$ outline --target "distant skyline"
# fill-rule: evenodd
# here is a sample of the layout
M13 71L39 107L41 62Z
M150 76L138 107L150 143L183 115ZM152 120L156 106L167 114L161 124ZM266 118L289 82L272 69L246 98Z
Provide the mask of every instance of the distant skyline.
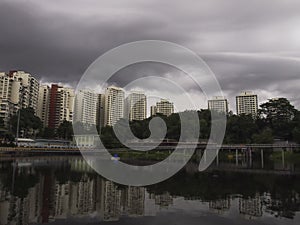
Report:
M229 109L235 111L235 96L242 91L254 91L258 96L260 104L274 97L287 97L296 108L300 108L300 97L298 93L300 84L300 33L299 29L300 19L300 2L296 0L255 0L251 1L239 0L184 1L174 0L159 1L127 0L110 2L95 0L55 0L49 1L27 0L1 0L0 5L0 41L0 71L19 70L28 71L43 82L61 83L75 87L81 76L90 64L99 56L114 47L129 42L147 39L155 39L174 42L184 46L199 54L215 74L218 79L226 97L230 101ZM164 65L147 63L142 65L134 65L120 71L111 80L111 84L122 86L127 84L127 78L134 79L142 74L146 76L159 76L170 79L182 84L193 98L199 98L199 104L196 108L207 108L207 99L186 79L181 80L180 72ZM170 96L178 110L182 110L188 107L181 95L174 93L168 87L158 88L159 84L154 81L142 87L147 95Z

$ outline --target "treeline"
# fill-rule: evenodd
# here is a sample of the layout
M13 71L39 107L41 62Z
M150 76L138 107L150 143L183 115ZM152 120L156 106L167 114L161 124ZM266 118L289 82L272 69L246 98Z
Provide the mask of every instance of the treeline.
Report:
M14 141L17 133L18 121L19 119L19 137L30 138L66 139L71 140L73 136L73 130L72 123L67 121L63 121L57 129L50 128L44 127L42 122L39 117L36 116L32 108L26 108L24 109L20 109L16 114L12 116L6 127L2 118L0 121L0 136L2 140L2 146L13 146ZM20 119L18 118L20 114Z
M260 144L272 144L276 138L283 141L292 141L300 143L300 113L286 98L272 99L261 105L258 111L258 115L254 117L251 115L235 115L230 112L227 116L227 123L224 144L249 144L253 143ZM180 139L181 132L180 114L189 113L189 111L185 111L187 112L175 113L168 117L161 115L156 115L165 121L167 128L166 139L177 141ZM195 112L198 114L200 125L200 134L199 139L207 140L209 138L211 129L211 112L208 110L202 110ZM130 122L130 126L131 130L135 136L141 139L145 139L149 137L150 133L149 127L149 123L152 118L141 121L134 121ZM101 130L101 139L107 147L119 147L123 145L118 140L115 135L112 127L106 127ZM191 125L195 121L190 121ZM122 120L118 122L122 124Z
M249 143L266 144L273 143L275 139L300 143L300 113L286 98L272 99L261 105L258 111L258 115L254 117L251 115L235 115L230 112L227 116L227 121L226 132L224 140L224 144L251 144ZM73 130L72 123L65 121L56 129L44 127L40 119L34 115L34 110L29 108L20 110L19 137L34 138L54 138L67 139L71 140L73 135ZM187 111L179 113L175 113L167 117L163 115L155 115L165 121L167 128L166 139L177 141L181 138L181 122L180 117L184 114L189 119L186 121L189 125L187 129L190 129L192 135L195 121L193 117L186 114L197 115L199 119L200 131L199 140L206 140L210 137L211 125L211 112L208 110L201 110L199 111ZM150 135L149 124L152 118L151 117L141 121L130 121L130 128L133 134L140 139L147 139ZM9 127L5 128L3 121L0 121L1 133L2 140L6 140L6 143L13 142L16 132L18 120L18 113L13 116L9 122ZM116 136L112 127L105 127L101 129L100 135L101 139L105 146L111 148L123 146ZM124 123L124 120L119 120L118 124Z

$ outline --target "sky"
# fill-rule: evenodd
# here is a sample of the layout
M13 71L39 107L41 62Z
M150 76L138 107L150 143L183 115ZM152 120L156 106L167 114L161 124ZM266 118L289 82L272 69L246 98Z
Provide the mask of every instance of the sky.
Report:
M213 72L218 80L225 96L229 99L231 110L235 111L235 96L242 91L250 90L258 94L260 104L272 97L286 97L300 110L300 103L299 89L300 85L300 0L208 0L182 0L122 0L118 1L84 0L0 0L0 71L23 70L29 72L43 82L58 82L75 87L80 78L91 63L100 56L111 49L129 42L144 40L162 40L176 43L190 49L201 57ZM119 71L111 80L113 84L121 86L140 76L156 76L169 79L183 86L189 96L195 100L197 108L205 108L207 104L202 93L194 88L194 84L182 76L182 72L169 66L151 63L130 66ZM144 82L142 88L145 92L157 97L163 92L172 101L177 102L178 111L189 108L182 93L174 92L171 86L163 85L159 80Z

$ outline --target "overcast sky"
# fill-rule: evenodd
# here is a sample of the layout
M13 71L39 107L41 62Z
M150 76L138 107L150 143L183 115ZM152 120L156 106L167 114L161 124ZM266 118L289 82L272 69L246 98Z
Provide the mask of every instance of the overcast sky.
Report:
M223 91L230 101L230 108L235 111L234 96L244 90L252 90L258 94L260 103L271 97L287 97L296 107L300 109L300 98L299 94L300 76L300 0L292 0L188 0L122 0L118 1L86 0L0 0L0 71L7 71L15 69L25 70L31 73L43 82L60 82L75 86L87 67L99 56L110 49L122 44L133 41L154 39L175 42L192 50L201 56L215 74L219 81ZM166 66L149 64L144 66L135 66L123 71L127 75L119 79L111 79L118 85L122 85L126 77L134 77L138 74L154 75L170 78L183 84L188 91L191 84L190 95L197 99L198 93L193 91L192 84L179 79L180 72L170 69ZM147 91L155 91L156 84L149 82L149 87L143 87ZM199 97L199 107L206 107L206 102ZM170 95L180 99L179 95L177 96L170 91ZM187 106L183 105L176 106L181 110Z

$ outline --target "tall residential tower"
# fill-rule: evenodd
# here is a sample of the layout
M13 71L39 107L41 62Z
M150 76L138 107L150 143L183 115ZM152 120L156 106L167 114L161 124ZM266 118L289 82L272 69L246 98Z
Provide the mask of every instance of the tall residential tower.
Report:
M247 115L251 115L254 117L256 117L258 109L258 99L257 95L251 92L242 92L240 95L236 96L236 107L237 115L245 114Z
M111 86L106 89L105 94L105 110L104 125L107 126L111 126L115 125L118 120L124 117L124 106L125 94L122 88L117 87L113 86Z
M126 113L128 117L129 114L129 119L130 121L137 120L142 120L146 119L147 109L147 101L146 96L144 93L135 91L131 93L130 93L127 99L126 104L127 102L126 109L127 107Z
M214 97L213 99L209 100L208 101L208 108L211 112L212 111L220 112L228 114L228 103L227 99L226 99L223 97Z
M74 114L74 123L79 122L86 125L90 126L91 125L96 125L97 119L97 115L98 97L99 95L91 91L85 90L80 90L76 95L75 99Z

